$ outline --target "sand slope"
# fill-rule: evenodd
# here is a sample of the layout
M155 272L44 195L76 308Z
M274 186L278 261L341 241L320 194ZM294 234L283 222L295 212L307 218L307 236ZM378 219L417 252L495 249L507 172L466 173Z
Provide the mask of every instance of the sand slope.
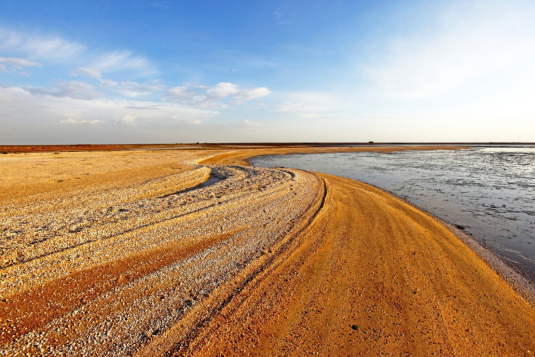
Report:
M2 259L0 271L0 355L197 355L379 355L530 355L535 349L535 311L471 250L435 219L379 189L347 179L289 169L265 169L223 164L244 163L250 155L281 153L290 149L260 149L223 152L195 151L35 154L27 158L10 156L0 164L10 168L2 183L0 221ZM39 175L32 180L20 180L34 165L40 166Z
M300 239L299 247L275 267L256 279L213 320L190 348L194 355L301 355L317 353L321 355L375 355L391 353L395 355L528 355L535 349L535 315L530 306L456 237L433 219L393 197L367 185L322 174L328 190L323 209Z

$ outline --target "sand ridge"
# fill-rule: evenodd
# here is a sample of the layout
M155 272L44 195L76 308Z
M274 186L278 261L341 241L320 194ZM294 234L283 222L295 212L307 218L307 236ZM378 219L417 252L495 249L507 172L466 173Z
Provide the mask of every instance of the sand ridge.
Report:
M372 186L332 176L289 169L264 169L244 166L248 157L261 154L352 150L356 148L267 148L218 151L152 151L97 153L32 154L27 162L22 155L9 162L11 169L6 185L2 183L0 221L2 259L0 271L0 355L223 355L302 355L306 353L325 355L367 355L371 354L422 355L529 355L535 348L535 314L532 307L460 240L433 217ZM42 167L37 182L17 182L17 164L19 175L26 174L30 160ZM83 180L75 178L88 161L100 168ZM63 182L43 182L62 168ZM54 157L64 155L70 165L66 169ZM387 153L391 148L373 148Z

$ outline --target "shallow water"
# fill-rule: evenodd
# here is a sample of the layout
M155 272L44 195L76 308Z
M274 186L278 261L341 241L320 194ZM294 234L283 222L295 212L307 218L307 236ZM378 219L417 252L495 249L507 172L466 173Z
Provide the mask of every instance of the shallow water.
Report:
M535 283L535 147L521 147L485 148L479 147L462 150L408 151L385 154L373 153L299 154L280 156L268 156L253 158L250 164L263 167L290 167L327 173L366 182L391 192L451 223L456 225L518 270L531 281Z

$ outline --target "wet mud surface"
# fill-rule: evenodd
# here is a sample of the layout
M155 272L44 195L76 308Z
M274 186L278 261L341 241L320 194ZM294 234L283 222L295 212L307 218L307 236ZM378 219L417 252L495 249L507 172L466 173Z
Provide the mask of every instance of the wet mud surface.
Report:
M450 151L410 151L387 153L344 153L305 155L301 154L282 156L265 156L250 159L252 165L265 167L290 167L332 174L365 182L391 192L451 223L471 236L505 261L533 283L535 279L535 147L484 148L475 147L470 149Z

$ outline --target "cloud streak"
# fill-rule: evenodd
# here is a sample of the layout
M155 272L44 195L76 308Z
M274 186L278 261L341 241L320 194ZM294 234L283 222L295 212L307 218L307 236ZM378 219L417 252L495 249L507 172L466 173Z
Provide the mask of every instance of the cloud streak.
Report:
M246 119L243 121L243 125L244 124L248 126L260 126L262 125L256 122L254 122L248 119Z
M158 72L145 56L135 55L130 50L121 50L119 51L114 51L100 55L100 56L86 67L78 69L78 73L82 74L83 73L88 74L94 78L100 78L103 73L108 73L126 71L131 71L144 76L154 75Z
M30 58L47 59L63 59L74 57L83 51L85 47L79 43L67 41L57 36L49 36L37 34L29 34L10 30L0 27L0 50L27 54Z
M152 93L164 90L167 87L161 83L161 80L152 80L145 83L141 83L128 81L117 83L116 86L119 92L123 95L127 97L135 98L152 94Z
M137 117L133 115L129 114L127 114L116 120L116 123L124 124L129 125L133 125L135 122Z
M60 121L62 122L60 123L67 124L94 124L103 123L103 121L101 120L78 120L74 118L69 118L65 120Z
M25 88L28 92L35 96L44 96L62 98L70 98L87 100L91 100L101 98L102 94L95 90L93 85L92 85L78 81L72 81L68 82L58 82L58 89L34 88Z
M0 72L8 72L6 73L17 71L21 71L25 67L41 67L40 63L23 59L17 58L13 58L7 57L9 58L0 57Z
M91 78L100 79L102 76L100 72L98 70L90 68L81 67L76 70L72 72L71 71L71 76L82 76Z
M184 123L193 122L212 117L218 114L216 111L194 108L174 103L166 103L119 99L109 99L101 97L89 101L76 95L66 95L61 91L69 91L65 88L77 88L78 84L66 83L64 87L52 93L14 87L6 87L0 86L0 101L5 111L25 120L36 120L35 124L50 121L64 124L105 123L139 124L153 120ZM7 120L7 115L2 118Z
M260 87L252 89L240 89L236 84L225 82L220 82L213 86L191 85L185 85L171 88L167 92L166 97L168 101L184 103L200 107L214 107L225 108L231 105L238 105L254 99L268 96L272 93L267 87Z

